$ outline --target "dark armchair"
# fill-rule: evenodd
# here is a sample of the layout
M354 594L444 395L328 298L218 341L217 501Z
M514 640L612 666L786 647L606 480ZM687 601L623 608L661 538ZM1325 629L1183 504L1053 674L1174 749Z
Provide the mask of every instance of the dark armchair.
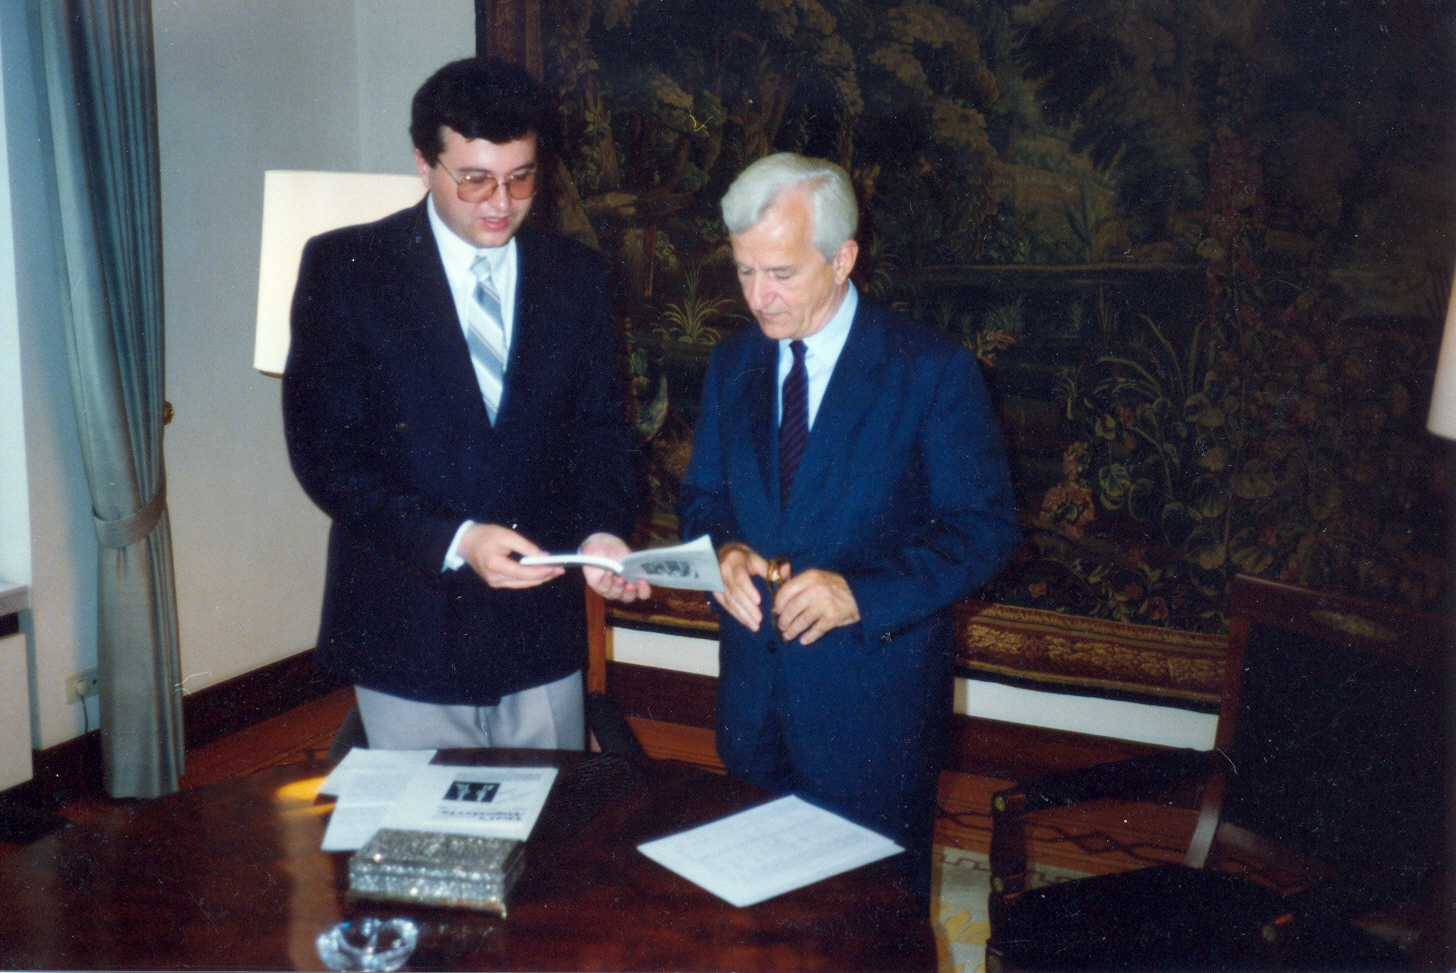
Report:
M1215 751L1180 750L1028 780L993 797L991 928L986 969L1153 969L1397 969L1413 965L1413 952L1430 951L1414 927L1399 945L1388 921L1375 936L1372 915L1399 916L1402 902L1413 917L1434 898L1442 873L1444 680L1449 624L1443 619L1241 575L1232 584L1230 646ZM1028 889L1026 834L1037 812L1106 797L1128 798L1183 781L1201 782L1201 811L1185 861Z

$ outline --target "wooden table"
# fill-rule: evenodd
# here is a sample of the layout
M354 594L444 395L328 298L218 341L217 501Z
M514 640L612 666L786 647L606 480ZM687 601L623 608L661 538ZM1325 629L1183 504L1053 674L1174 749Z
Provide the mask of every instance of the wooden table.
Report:
M507 919L480 912L350 901L346 898L348 853L324 853L319 845L332 803L315 795L329 764L292 765L126 807L84 825L72 825L0 863L0 967L32 969L321 969L314 938L343 918L408 915L422 927L421 942L406 968L506 970L933 970L937 957L928 917L899 879L892 860L882 861L751 907L738 910L637 853L635 845L761 802L771 796L754 786L669 761L638 765L575 753L497 750L445 752L440 762L560 766L562 771L527 847L527 867L512 893Z

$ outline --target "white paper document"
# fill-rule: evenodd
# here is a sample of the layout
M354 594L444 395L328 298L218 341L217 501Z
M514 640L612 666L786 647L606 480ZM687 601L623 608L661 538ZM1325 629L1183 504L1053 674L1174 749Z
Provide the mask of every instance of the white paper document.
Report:
M340 762L320 787L320 794L336 796L336 803L323 839L322 849L326 851L356 851L377 831L387 809L399 796L418 770L434 757L435 750L394 751L353 748Z
M898 844L870 830L791 795L679 834L638 845L639 852L737 907L748 906L903 851Z
M439 832L526 840L545 802L557 773L555 767L496 767L428 765L417 770L400 796L386 810L380 827L416 831Z
M647 580L651 585L689 590L722 591L723 587L717 556L709 536L704 535L688 543L670 547L649 549L630 554L619 562L608 558L577 553L524 557L519 560L522 565L594 566L616 573L628 581Z
M337 796L346 780L356 776L377 782L382 801L393 800L419 767L427 764L436 756L437 750L382 750L354 747L340 761L320 786L319 794ZM398 782L393 787L387 786L391 777L398 777Z

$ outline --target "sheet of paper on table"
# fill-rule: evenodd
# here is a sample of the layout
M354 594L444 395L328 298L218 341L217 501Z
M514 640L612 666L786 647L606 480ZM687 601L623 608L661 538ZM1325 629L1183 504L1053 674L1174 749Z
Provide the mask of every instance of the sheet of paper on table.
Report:
M349 778L378 779L381 793L386 793L385 800L392 800L419 767L428 764L438 750L382 750L354 747L340 761L320 785L319 794L339 796L342 783ZM403 776L391 789L387 782L389 776Z
M336 804L323 839L322 849L326 851L356 851L378 830L386 810L399 796L418 770L435 756L436 750L390 751L355 747L345 756L321 785L318 793L336 796Z
M380 827L416 831L437 832L526 840L538 817L557 774L555 767L501 767L428 765L418 769L397 799L386 810Z
M900 845L870 830L791 795L681 833L639 845L638 851L735 906L748 906L903 851Z

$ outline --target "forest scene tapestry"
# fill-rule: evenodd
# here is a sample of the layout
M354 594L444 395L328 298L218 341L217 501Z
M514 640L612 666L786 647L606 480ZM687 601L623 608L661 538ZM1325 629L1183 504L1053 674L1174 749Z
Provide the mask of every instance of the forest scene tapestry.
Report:
M862 206L859 287L974 349L993 394L1010 455L1024 542L1012 565L980 595L1003 604L1210 633L1223 631L1227 581L1238 570L1430 610L1444 591L1449 455L1423 426L1453 267L1450 15L1436 2L1367 3L1295 0L543 0L545 72L560 104L562 154L553 201L556 226L611 255L622 273L618 303L650 503L639 544L674 539L677 484L687 464L706 360L719 337L754 324L741 300L716 202L743 166L778 149L829 157L850 171Z

